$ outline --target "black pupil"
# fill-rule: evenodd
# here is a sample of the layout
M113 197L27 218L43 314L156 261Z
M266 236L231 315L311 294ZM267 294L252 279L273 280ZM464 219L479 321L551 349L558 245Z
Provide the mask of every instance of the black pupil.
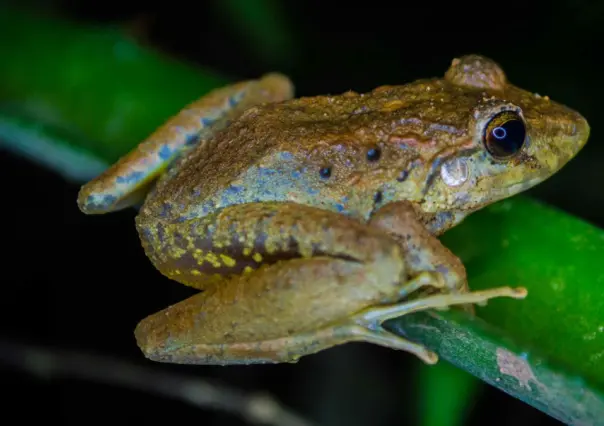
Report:
M524 143L526 135L526 129L522 120L515 118L511 118L498 126L490 129L487 138L487 147L491 153L493 155L497 157L508 157L517 153L522 147Z

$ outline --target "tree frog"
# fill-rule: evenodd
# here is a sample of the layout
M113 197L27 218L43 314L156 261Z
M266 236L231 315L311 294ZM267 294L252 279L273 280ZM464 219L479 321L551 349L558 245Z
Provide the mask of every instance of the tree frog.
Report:
M215 90L186 107L105 172L81 188L77 205L86 214L100 214L141 205L135 223L146 255L163 275L201 291L189 298L143 319L134 330L137 343L146 357L154 361L189 364L238 364L296 362L299 358L346 342L367 342L409 352L430 364L437 362L437 355L423 346L393 334L382 326L385 320L414 312L458 305L469 308L497 297L525 298L527 289L503 287L471 292L463 264L437 237L480 208L525 190L547 179L575 156L588 140L590 129L586 120L578 113L547 98L510 84L500 65L483 56L469 55L454 59L442 78L423 79L403 85L382 86L364 95L350 91L339 95L294 98L293 85L286 76L275 73Z

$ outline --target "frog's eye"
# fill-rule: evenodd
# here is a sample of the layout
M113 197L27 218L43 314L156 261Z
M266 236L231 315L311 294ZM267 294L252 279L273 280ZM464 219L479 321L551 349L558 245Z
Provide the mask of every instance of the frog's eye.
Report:
M524 121L518 113L511 111L505 111L499 113L490 119L485 129L483 137L483 143L490 154L497 159L506 159L511 157L518 153L524 145L526 138L526 127Z

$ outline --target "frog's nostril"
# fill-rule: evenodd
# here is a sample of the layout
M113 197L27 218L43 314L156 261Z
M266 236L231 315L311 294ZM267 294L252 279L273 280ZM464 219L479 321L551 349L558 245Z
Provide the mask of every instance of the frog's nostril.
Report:
M558 128L558 138L555 144L559 151L560 166L565 164L576 156L586 144L590 134L590 127L586 119L584 119L579 113L574 113L574 115L570 116L570 120L566 117L568 121L561 123Z
M397 181L400 182L404 182L407 178L409 176L409 172L406 170L402 170L397 177Z

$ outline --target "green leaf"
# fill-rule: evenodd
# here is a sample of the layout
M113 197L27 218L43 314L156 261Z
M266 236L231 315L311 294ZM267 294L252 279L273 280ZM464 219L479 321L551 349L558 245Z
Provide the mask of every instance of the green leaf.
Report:
M209 70L197 68L138 45L116 28L97 27L26 13L20 10L5 7L0 14L0 38L11 43L0 43L0 56L3 60L0 69L0 101L6 110L37 123L43 123L75 136L83 149L105 162L112 163L136 145L169 116L175 114L188 103L198 98L213 88L226 84L228 80ZM66 142L57 141L61 146Z
M431 365L419 364L418 390L419 400L419 423L424 426L462 426L466 424L470 414L473 401L482 383L465 371L456 367L442 359L437 365Z

